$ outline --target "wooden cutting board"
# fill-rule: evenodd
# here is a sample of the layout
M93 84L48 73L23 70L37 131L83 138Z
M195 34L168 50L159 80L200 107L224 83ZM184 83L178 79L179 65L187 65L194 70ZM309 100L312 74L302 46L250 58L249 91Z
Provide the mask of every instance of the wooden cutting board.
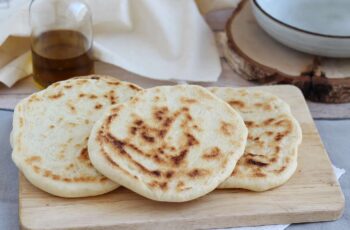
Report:
M332 169L331 163L325 150L301 92L294 86L266 86L254 88L271 92L279 96L289 103L295 116L300 123L303 131L303 142L299 150L298 168L295 174L285 185L267 192L259 193L240 190L217 190L199 199L185 203L162 203L149 200L123 188L118 189L108 194L95 197L79 199L65 199L52 196L35 188L21 175L19 193L19 212L21 227L25 229L44 229L48 230L59 229L180 229L200 229L275 224L324 221L335 220L341 216L344 208L344 197Z

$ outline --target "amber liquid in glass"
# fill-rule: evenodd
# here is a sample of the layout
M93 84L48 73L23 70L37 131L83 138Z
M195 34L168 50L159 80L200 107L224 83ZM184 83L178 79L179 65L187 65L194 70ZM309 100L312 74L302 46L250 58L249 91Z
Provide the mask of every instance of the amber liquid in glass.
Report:
M46 87L55 82L67 79L73 77L86 75L94 73L94 63L92 57L92 49L90 44L84 35L79 32L70 30L52 30L43 33L37 37L32 42L32 56L34 80L42 87Z

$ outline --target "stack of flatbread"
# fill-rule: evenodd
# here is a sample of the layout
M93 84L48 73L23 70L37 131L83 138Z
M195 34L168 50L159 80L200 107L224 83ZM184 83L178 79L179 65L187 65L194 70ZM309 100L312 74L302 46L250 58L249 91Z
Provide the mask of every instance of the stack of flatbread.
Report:
M177 202L188 201L205 195L217 188L227 189L240 188L256 191L264 191L282 185L291 177L296 169L298 147L301 141L301 131L287 104L276 96L254 90L226 88L206 88L191 85L164 86L147 89L143 89L131 83L119 81L114 78L105 76L88 76L55 83L46 89L30 96L19 103L15 109L11 142L13 149L12 158L27 180L37 187L56 196L67 197L81 197L98 195L112 191L121 185L147 198L158 201Z

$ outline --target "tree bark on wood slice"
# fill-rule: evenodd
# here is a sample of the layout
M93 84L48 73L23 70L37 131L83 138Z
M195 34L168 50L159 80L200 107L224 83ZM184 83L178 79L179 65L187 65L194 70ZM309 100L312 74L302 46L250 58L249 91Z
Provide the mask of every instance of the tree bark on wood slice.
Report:
M225 57L232 68L247 80L254 81L264 84L292 84L300 88L306 97L314 101L330 103L339 103L350 102L350 59L338 59L322 58L296 51L277 42L261 29L257 23L251 11L251 4L249 0L243 0L234 11L226 26L226 31L228 42L228 49L223 52Z

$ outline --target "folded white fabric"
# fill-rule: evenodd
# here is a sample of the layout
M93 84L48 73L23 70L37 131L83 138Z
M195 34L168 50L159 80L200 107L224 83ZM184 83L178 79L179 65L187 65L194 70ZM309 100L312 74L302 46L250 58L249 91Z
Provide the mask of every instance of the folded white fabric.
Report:
M221 65L213 34L201 15L194 0L103 0L105 1L86 0L92 11L94 32L94 47L96 59L121 67L130 71L149 78L163 80L182 80L204 82L216 81L221 73ZM4 42L9 35L24 36L29 36L30 30L28 21L29 5L27 0L16 0L16 9L11 8L11 16L0 23L0 45ZM1 74L0 81L9 86L13 81L13 77ZM22 78L19 74L16 78ZM17 4L20 1L24 4Z

